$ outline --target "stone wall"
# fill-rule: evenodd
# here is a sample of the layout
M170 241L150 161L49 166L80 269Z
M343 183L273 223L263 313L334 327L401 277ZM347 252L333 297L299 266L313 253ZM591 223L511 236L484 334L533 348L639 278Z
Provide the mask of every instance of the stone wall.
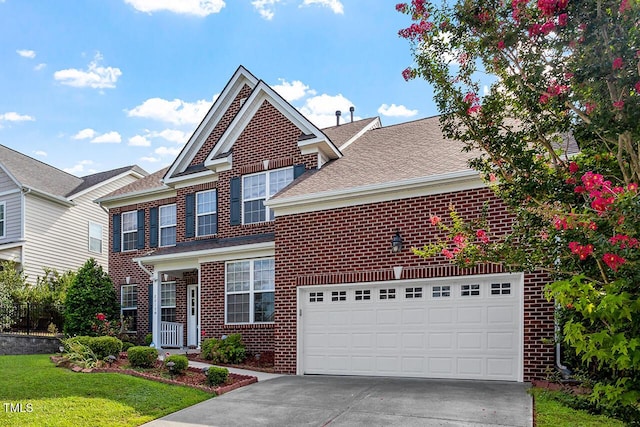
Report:
M0 355L12 355L35 354L47 354L59 352L60 340L56 337L47 337L28 335L0 334Z

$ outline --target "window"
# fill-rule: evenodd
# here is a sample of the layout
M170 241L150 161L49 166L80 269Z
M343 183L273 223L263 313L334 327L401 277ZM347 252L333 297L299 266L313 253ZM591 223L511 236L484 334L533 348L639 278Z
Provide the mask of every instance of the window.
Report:
M128 212L122 213L122 251L129 251L137 249L137 230L138 226L137 221L137 211Z
M294 180L294 172L292 167L288 167L271 171L243 176L243 192L242 196L243 208L243 223L247 224L274 220L274 213L264 205L264 202L270 198Z
M511 291L511 284L509 283L492 283L491 286L491 295L510 295Z
M370 300L371 298L371 291L367 289L368 290L356 290L355 293L355 300L358 301Z
M273 322L275 313L274 304L275 272L273 259L261 259L248 261L230 262L226 263L226 323L258 323Z
M331 301L346 301L346 291L332 291L331 296Z
M160 246L172 246L176 244L176 207L175 203L170 205L162 206L159 207L159 234Z
M474 284L470 285L462 285L461 288L461 296L479 296L480 294L480 285L478 284Z
M172 322L176 321L176 282L165 282L161 284L161 321Z
M323 292L310 292L309 295L309 302L323 302Z
M89 222L88 227L88 250L91 252L102 253L102 225L97 223Z
M5 222L6 224L5 218L6 206L6 202L0 202L0 238L5 237Z
M217 226L217 209L216 190L205 191L196 193L196 224L197 236L203 236L215 234Z
M125 325L125 327L128 332L133 332L137 331L137 285L133 284L129 285L121 285L121 315Z
M392 289L380 289L379 292L379 296L380 300L388 300L395 299L396 296L395 289L391 288Z
M450 297L451 293L450 292L450 285L445 285L441 286L433 286L432 289L432 296L435 298L446 297Z

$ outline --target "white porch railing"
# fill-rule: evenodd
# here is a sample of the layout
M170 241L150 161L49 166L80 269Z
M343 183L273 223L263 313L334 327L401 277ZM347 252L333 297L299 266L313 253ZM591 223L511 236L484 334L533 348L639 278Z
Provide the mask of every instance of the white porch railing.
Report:
M169 322L161 321L160 334L160 347L175 347L182 348L184 341L184 325L181 323Z

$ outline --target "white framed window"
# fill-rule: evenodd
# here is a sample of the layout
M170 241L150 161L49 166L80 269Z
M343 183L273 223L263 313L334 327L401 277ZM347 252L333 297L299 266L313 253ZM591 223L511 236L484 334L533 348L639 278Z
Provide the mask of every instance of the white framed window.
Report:
M204 191L196 193L196 236L202 236L211 235L216 233L217 219L217 193L215 189L213 190Z
M176 322L176 282L163 282L160 287L161 297L161 321L172 322Z
M122 213L122 251L131 251L137 249L137 231L138 227L137 220L137 211L131 211Z
M226 295L225 302L226 324L238 323L264 323L273 322L275 313L274 304L275 274L274 262L273 258L242 261L227 262L225 270Z
M176 244L176 204L172 204L159 207L159 238L160 246L172 246Z
M137 332L137 298L138 296L136 284L121 285L121 314L122 318L125 323L125 326L128 332Z
M96 253L102 253L103 229L102 224L95 223L90 221L88 224L88 251Z
M293 166L279 169L243 176L242 194L243 222L245 224L255 223L274 220L274 212L263 204L270 198L293 181L294 175Z
M2 201L4 202L0 202L0 238L2 238L6 236L6 202Z

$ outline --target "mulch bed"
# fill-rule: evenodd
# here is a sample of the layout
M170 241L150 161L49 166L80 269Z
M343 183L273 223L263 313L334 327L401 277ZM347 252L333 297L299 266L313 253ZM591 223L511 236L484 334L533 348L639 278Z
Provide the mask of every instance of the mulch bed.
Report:
M220 364L216 363L217 366L233 367L233 368L257 371L268 373L276 373L274 367L274 351L266 351L255 355L249 354L243 364ZM200 353L191 353L186 356L191 360L211 364L212 362L201 357Z
M545 389L553 391L562 391L570 393L576 395L583 395L591 393L591 390L583 387L577 382L570 381L564 382L555 382L544 380L535 380L531 382L533 387Z
M120 355L120 358L113 362L110 366L106 365L89 369L85 369L73 364L63 357L56 356L52 356L51 360L59 366L68 368L76 372L95 373L117 373L130 375L164 383L177 385L188 386L219 395L253 383L257 382L257 378L253 376L242 375L230 373L227 382L221 386L212 387L207 385L205 374L198 368L188 367L186 373L170 377L162 362L158 360L153 368L145 369L131 369L125 353Z

